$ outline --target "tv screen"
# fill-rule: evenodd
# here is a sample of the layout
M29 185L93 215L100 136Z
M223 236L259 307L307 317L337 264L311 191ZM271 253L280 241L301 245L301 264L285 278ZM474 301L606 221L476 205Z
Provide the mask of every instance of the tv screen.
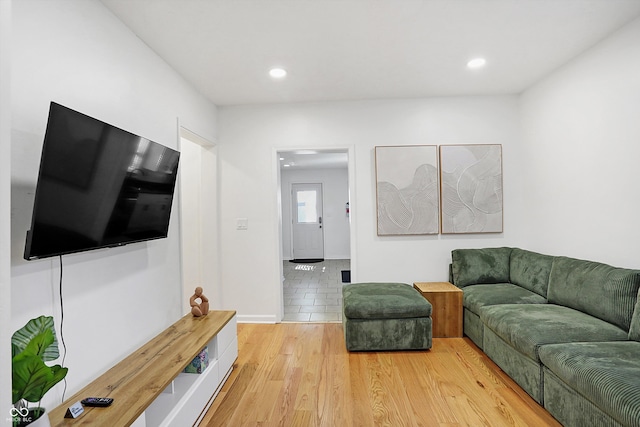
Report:
M24 258L29 260L167 237L179 159L179 152L53 102L51 102L36 188L31 227L27 234Z

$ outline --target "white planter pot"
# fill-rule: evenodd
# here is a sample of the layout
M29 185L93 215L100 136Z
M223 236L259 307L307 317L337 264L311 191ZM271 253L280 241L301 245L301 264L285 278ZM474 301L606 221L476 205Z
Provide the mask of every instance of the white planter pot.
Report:
M42 416L27 426L30 427L51 427L48 414L46 411Z

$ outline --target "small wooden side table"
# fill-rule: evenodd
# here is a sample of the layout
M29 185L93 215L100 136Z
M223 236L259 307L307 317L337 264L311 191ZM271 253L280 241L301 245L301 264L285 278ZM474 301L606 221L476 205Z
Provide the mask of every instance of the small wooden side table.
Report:
M413 287L419 291L432 305L432 336L436 338L463 337L463 291L459 288L448 282L414 282Z

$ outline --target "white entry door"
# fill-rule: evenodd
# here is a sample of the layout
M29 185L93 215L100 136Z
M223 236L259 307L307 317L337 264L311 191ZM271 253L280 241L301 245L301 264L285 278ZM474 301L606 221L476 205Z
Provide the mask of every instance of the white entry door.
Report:
M322 184L292 184L292 202L293 207L292 220L293 255L294 259L324 259L324 245L322 211Z

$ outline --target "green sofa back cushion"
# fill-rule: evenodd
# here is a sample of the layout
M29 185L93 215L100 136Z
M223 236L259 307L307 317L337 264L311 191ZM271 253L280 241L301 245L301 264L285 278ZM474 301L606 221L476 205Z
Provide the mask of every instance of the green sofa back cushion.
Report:
M640 286L640 271L620 268L600 263L564 257L555 257L549 278L548 297L549 303L562 305L579 310L613 324L625 330L629 331L634 308Z
M629 339L631 340L640 341L640 290L638 297L636 301L634 312L631 323L629 331Z
M499 248L467 249L457 249L452 251L452 274L455 286L462 287L472 284L501 283L508 283L510 279L510 256L513 248L503 247Z
M517 248L513 248L510 259L510 282L536 293L546 298L551 269L554 257L549 255L545 255Z

